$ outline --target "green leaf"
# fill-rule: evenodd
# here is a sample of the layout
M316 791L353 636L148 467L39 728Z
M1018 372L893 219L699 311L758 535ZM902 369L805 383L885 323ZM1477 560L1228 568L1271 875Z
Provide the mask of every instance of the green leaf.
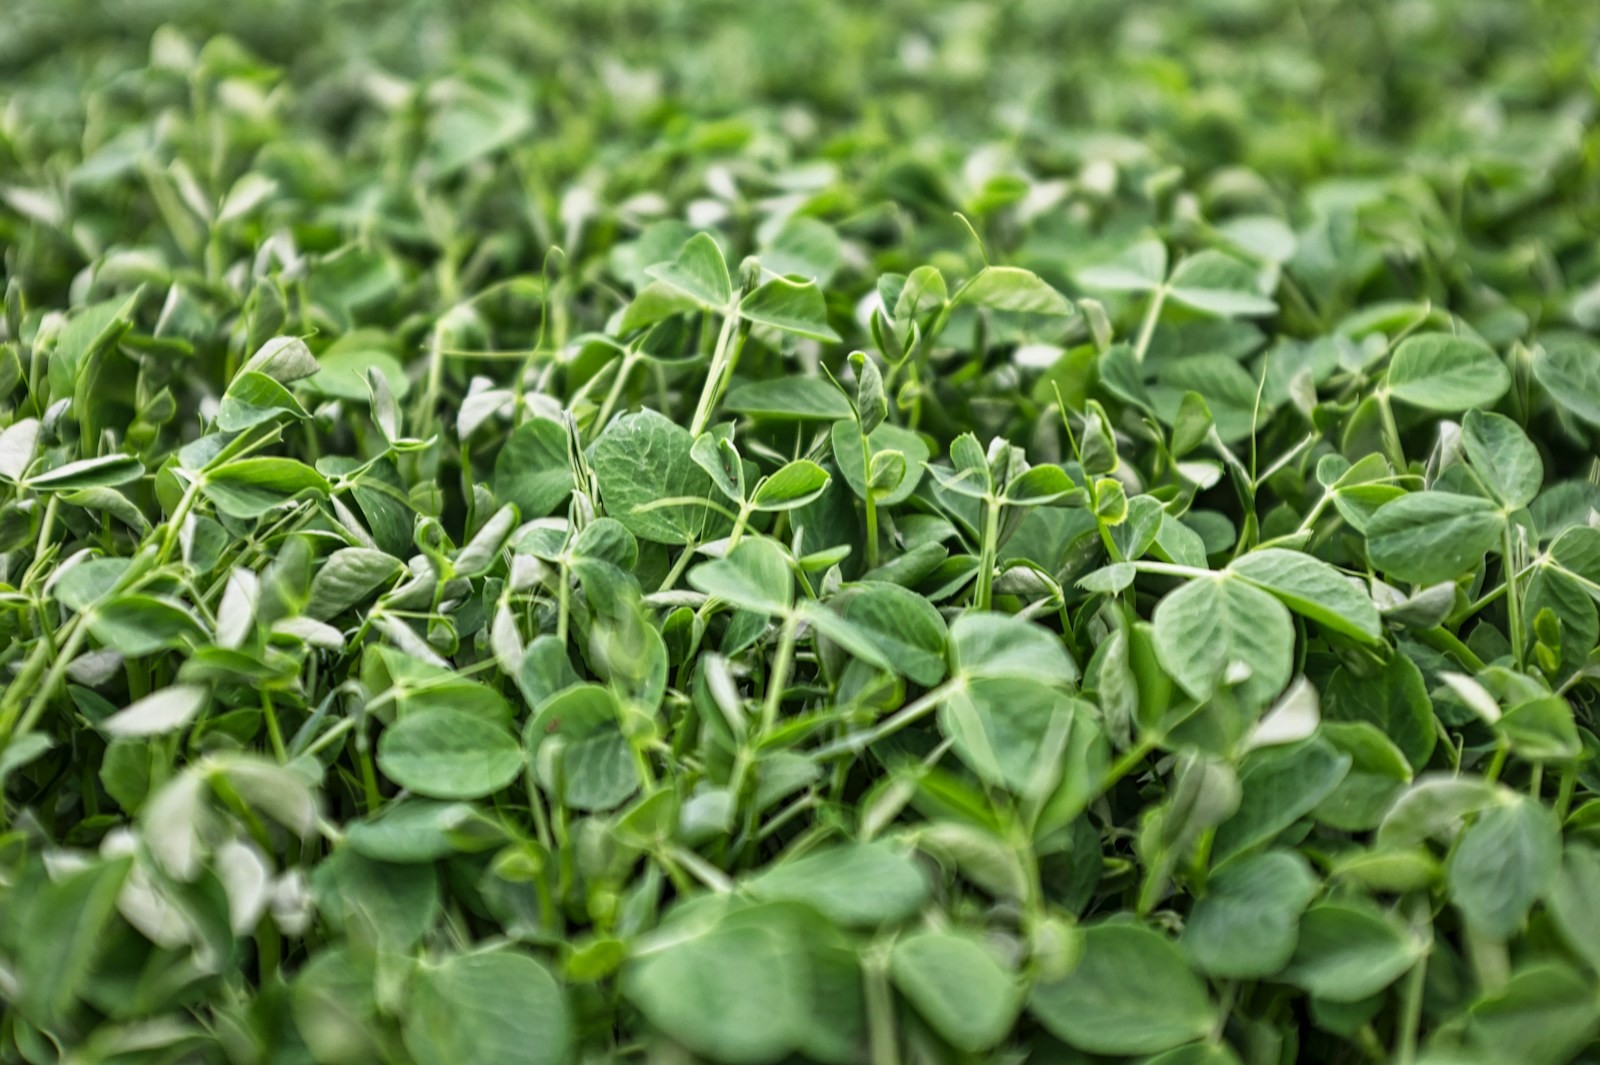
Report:
M347 824L346 840L353 851L376 862L407 864L430 863L462 850L480 849L500 843L504 835L493 822L487 820L469 804L460 802L440 802L414 797L389 806L374 818Z
M510 433L495 460L492 487L496 498L502 502L515 504L524 519L537 519L551 514L568 498L575 484L568 452L568 434L564 425L551 419L535 417L525 421Z
M34 883L29 891L15 897L20 908L15 927L29 930L18 942L16 958L24 1015L36 1018L36 1023L53 1026L65 1022L77 996L84 990L96 960L107 949L116 914L117 898L131 866L131 858L90 862L84 867L64 872L54 880Z
M771 541L763 538L750 538L743 541L724 558L700 564L689 571L688 580L695 588L739 608L768 616L782 616L788 613L793 603L793 577L783 550Z
M1218 828L1213 844L1213 861L1218 863L1268 841L1316 808L1342 781L1351 767L1351 759L1317 736L1297 744L1271 747L1252 752L1238 775L1243 794L1238 811Z
M892 664L895 672L925 686L931 686L943 679L946 670L945 653L947 630L942 616L926 599L903 587L878 581L866 581L830 599L830 605Z
M252 457L227 463L206 473L201 483L201 491L220 511L231 517L242 519L256 518L304 493L320 498L332 491L329 482L314 469L294 459L273 457Z
M1215 1022L1215 1009L1206 992L1205 984L1191 971L1181 951L1159 933L1131 924L1103 923L1083 929L1083 955L1077 967L1062 979L1036 983L1028 1008L1048 1031L1073 1047L1093 1054L1130 1055L1157 1053L1206 1036Z
M671 262L649 267L647 274L681 291L709 310L724 312L731 306L733 296L732 285L725 260L714 239L706 233L698 233L689 239Z
M740 301L738 313L744 319L818 341L838 342L842 339L828 324L826 306L821 291L814 281L797 281L789 278L779 277L768 281Z
M1208 699L1222 686L1229 686L1247 707L1263 708L1286 686L1291 674L1295 631L1288 612L1277 599L1240 578L1221 574L1194 579L1161 600L1153 614L1156 650L1162 665L1195 700Z
M216 422L217 428L225 432L239 432L285 415L298 420L305 420L309 416L303 407L282 383L265 373L246 371L238 374L231 383L220 404Z
M37 418L24 418L15 422L0 432L0 477L11 484L21 481L34 456L39 440L41 425Z
M405 569L399 560L382 552L364 548L343 548L332 553L318 570L311 584L306 610L310 617L326 621L361 603L386 583L392 582Z
M96 458L79 460L40 473L26 480L25 487L38 491L71 491L94 487L106 487L125 484L144 476L144 467L137 458L127 455L107 455Z
M111 736L122 737L159 735L185 728L197 717L208 701L210 691L203 686L191 684L178 684L158 691L137 700L99 723L100 728Z
M807 459L799 459L788 463L758 483L751 497L751 502L755 509L769 512L786 511L807 505L819 498L829 485L830 476L822 467Z
M959 1051L978 1053L995 1047L1009 1034L1023 1003L1017 978L1002 965L992 949L973 934L963 931L922 931L895 941L890 957L891 973L896 986L933 1030Z
M410 381L403 366L391 355L385 351L364 347L360 342L366 338L359 332L347 335L348 346L342 343L328 350L318 360L320 370L303 380L300 385L314 393L356 404L365 403L370 395L369 373L375 370L383 376L396 400L403 399L409 393Z
M89 630L103 643L127 657L141 657L161 650L196 646L207 642L207 634L197 618L185 606L172 600L150 595L130 594L120 596L94 607L88 618Z
M856 371L858 385L855 409L863 434L869 434L883 423L888 413L888 400L884 390L884 382L876 364L863 352L857 351L850 356L849 361Z
M685 430L654 411L643 410L614 419L590 449L589 460L600 486L605 512L642 540L678 545L714 539L727 531L729 521L706 507L693 504L649 507L661 499L708 498L713 490L710 479L692 458L693 437Z
M1077 683L1078 670L1060 638L1040 625L1009 615L968 611L950 625L950 654L952 671L973 678L1018 679L1065 686Z
M1465 1029L1468 1040L1485 1061L1515 1061L1522 1065L1561 1065L1581 1058L1585 1045L1591 1042L1600 1026L1600 1006L1596 1005L1593 981L1554 961L1539 961L1512 975L1504 986L1473 1003L1467 1012Z
M1398 920L1369 903L1332 901L1312 906L1301 921L1299 941L1291 962L1280 978L1322 999L1338 1003L1354 1003L1381 992L1409 969L1422 954L1422 947Z
M1592 425L1600 426L1600 352L1590 339L1571 336L1548 339L1535 350L1532 367L1534 377L1558 406Z
M1472 410L1467 412L1462 425L1462 444L1469 461L1497 500L1508 509L1514 510L1529 505L1538 494L1543 482L1544 468L1537 449L1515 421L1498 414Z
M1395 398L1427 410L1453 412L1491 406L1510 388L1510 375L1504 364L1486 344L1474 339L1442 333L1419 333L1406 338L1396 347L1387 376L1387 388Z
M521 771L524 756L514 738L502 728L472 715L440 709L410 713L383 731L377 747L378 767L390 780L422 796L441 799L470 799L484 797L508 785Z
M1569 947L1580 956L1593 972L1600 973L1600 851L1591 846L1575 842L1567 844L1556 879L1547 888L1546 901L1551 916Z
M1367 553L1374 566L1391 577L1424 585L1450 581L1477 567L1500 540L1503 518L1493 504L1482 498L1439 491L1410 493L1380 506L1366 527Z
M1003 311L1066 317L1075 313L1071 302L1031 271L1015 267L987 266L958 291L954 303L984 306Z
M762 920L774 907L756 907L688 936L668 936L636 953L623 969L620 988L651 1024L690 1050L720 1063L776 1063L804 1041L803 1031L813 1024L803 949L789 923L778 919Z
M1242 555L1228 566L1228 571L1271 593L1296 612L1331 630L1369 642L1379 640L1382 630L1377 608L1361 586L1318 559L1301 552L1265 547Z
M1273 300L1262 295L1259 290L1256 270L1247 263L1222 252L1206 249L1187 257L1178 263L1167 283L1171 300L1206 313L1226 317L1271 315L1277 312L1277 306Z
M1453 902L1469 924L1483 934L1499 940L1509 939L1521 926L1531 907L1554 883L1561 863L1560 825L1551 811L1537 802L1519 797L1488 808L1462 833L1447 865L1447 880Z
M1437 734L1432 704L1425 681L1416 664L1402 652L1396 652L1379 668L1367 675L1361 675L1341 666L1327 681L1323 706L1323 717L1330 721L1365 722L1371 724L1393 741L1413 769L1423 769L1434 750Z
M266 340L239 370L239 376L256 372L282 384L291 383L316 373L319 367L315 357L302 339L290 336L280 336Z
M747 382L731 388L721 406L728 411L770 419L820 420L833 421L851 418L853 413L849 402L830 382L814 377L789 376L777 379Z
M742 459L734 445L727 438L710 433L704 433L694 441L691 451L691 457L699 467L707 473L715 487L726 497L737 505L745 501L745 477Z
M423 964L414 976L401 1028L406 1050L419 1065L455 1065L468 1061L485 1065L558 1065L569 1060L573 1035L563 992L545 965L531 955L512 948L452 956L434 965Z
M1002 677L971 677L939 704L938 718L941 731L953 741L957 756L985 782L1024 795L1037 772L1041 751L1048 751L1047 739L1054 733L1062 743L1078 721L1090 715L1087 706L1054 688L1030 679Z
M905 921L916 914L928 897L930 886L924 873L908 855L886 841L837 845L809 852L805 856L773 865L746 883L751 894L762 900L803 903L812 906L830 920L845 927L868 928Z
M73 314L61 330L49 357L48 376L51 396L56 399L73 396L76 385L94 358L104 351L127 330L139 298L138 292L130 296L117 297L87 306Z
M878 506L895 506L909 498L920 481L924 464L932 455L921 435L887 422L876 428L866 439L874 456L887 451L898 451L905 457L906 473L895 489L877 497ZM835 460L845 481L859 498L865 498L867 490L867 469L863 458L860 432L854 421L837 421L831 429L831 442Z
M1211 976L1232 979L1260 979L1274 975L1290 962L1297 942L1300 917L1317 893L1320 885L1306 861L1293 851L1274 850L1228 863L1207 881L1206 892L1196 903L1178 942L1200 969Z
M1061 467L1050 465L1040 465L1032 467L1019 477L1012 480L1006 487L1005 502L1012 506L1042 506L1062 503L1063 499L1069 502L1080 502L1086 498L1085 494Z
M1165 246L1158 240L1151 238L1132 245L1113 259L1097 265L1078 270L1074 276L1078 284L1091 289L1116 292L1126 291L1141 292L1152 291L1160 287L1165 279L1168 259Z

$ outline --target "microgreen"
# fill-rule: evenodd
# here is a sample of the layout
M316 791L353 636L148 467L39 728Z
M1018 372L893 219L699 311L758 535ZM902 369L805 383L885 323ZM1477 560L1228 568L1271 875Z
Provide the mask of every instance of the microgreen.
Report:
M55 1063L1008 1063L1562 1065L1600 1056L1600 263L1595 4L1551 2L1120 4L419 4L132 5L20 0L0 43L0 837L0 1062Z

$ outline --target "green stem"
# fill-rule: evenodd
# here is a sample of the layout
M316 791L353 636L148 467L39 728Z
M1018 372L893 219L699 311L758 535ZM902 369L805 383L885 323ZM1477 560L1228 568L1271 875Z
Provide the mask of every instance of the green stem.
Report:
M1494 783L1498 780L1508 757L1510 747L1502 740L1497 746L1495 752L1485 773L1485 780L1489 783Z
M1455 635L1442 627L1436 627L1430 629L1417 631L1416 635L1420 641L1450 656L1470 671L1474 673L1485 669L1485 663Z
M1397 471L1403 472L1408 468L1401 445L1398 425L1394 415L1387 391L1380 389L1375 394L1383 421L1383 435L1386 448L1390 454L1390 460Z
M1515 661L1519 671L1525 667L1526 637L1524 620L1521 606L1521 595L1515 570L1515 557L1511 523L1507 517L1503 522L1502 533L1502 568L1504 572L1510 635Z
M634 366L634 356L630 353L621 359L615 378L591 427L591 437L598 437L609 421Z
M286 763L288 758L279 722L276 714L274 705L267 691L262 690L260 694L260 700L270 740L275 756L280 763Z
M940 704L962 689L964 681L958 677L929 691L888 718L884 719L866 731L846 735L818 749L812 757L819 760L845 754L854 754L909 725L936 709Z
M1167 294L1167 287L1163 284L1153 292L1138 334L1133 351L1135 362L1142 365L1144 361L1163 307Z
M769 735L776 726L783 696L792 666L798 620L792 616L784 621L762 712L762 735Z
M59 685L87 635L87 628L82 624L83 614L71 619L62 630L65 640L43 682L36 690L33 698L12 731L8 734L9 720L0 721L0 749L31 731L47 706L52 695ZM13 684L13 689L20 689L20 679Z
M863 975L865 984L865 1000L868 1024L870 1064L875 1065L899 1065L900 1060L897 1045L897 1029L892 992L890 988L886 959L875 953L865 960Z
M720 398L721 384L727 364L731 362L731 352L738 320L738 316L730 313L724 316L705 383L691 425L691 435L697 437L704 431Z
M727 550L731 552L739 543L748 524L749 517L753 510L748 501L746 502L742 503L738 514L733 525L728 538Z
M198 497L202 481L201 476L196 477L187 487L166 528L157 558L157 565L165 563L176 543L184 522Z
M981 611L991 610L992 601L992 586L997 554L997 544L999 529L1000 501L990 496L986 501L985 522L980 549L979 565L974 600L974 608Z
M694 557L698 544L692 543L686 544L666 576L658 587L657 592L665 592L673 588Z
M564 560L558 567L558 610L556 635L559 643L564 647L568 638L570 607L570 587L572 577L567 564Z
M1394 1059L1397 1065L1411 1065L1416 1055L1424 989L1430 948L1425 946L1406 978L1402 991L1401 1009L1397 1032ZM1425 900L1417 899L1412 906L1412 927L1414 933L1421 934L1424 927L1431 945L1431 920Z
M1577 762L1570 762L1562 768L1558 786L1558 793L1555 805L1555 812L1558 820L1565 821L1568 815L1575 789L1577 773Z

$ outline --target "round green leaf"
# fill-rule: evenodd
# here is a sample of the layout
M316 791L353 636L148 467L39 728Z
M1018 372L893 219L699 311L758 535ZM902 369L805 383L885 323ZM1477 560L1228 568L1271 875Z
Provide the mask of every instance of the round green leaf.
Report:
M496 498L504 503L515 503L524 519L534 519L549 515L570 495L574 482L568 451L568 433L563 425L549 418L529 418L510 433L496 458L492 485Z
M1392 358L1386 385L1394 397L1412 405L1435 411L1454 412L1493 405L1510 387L1510 374L1498 356L1481 341L1444 333L1421 333L1409 337L1398 345Z
M1299 918L1318 891L1318 881L1306 861L1294 852L1275 850L1228 863L1207 881L1206 894L1196 902L1179 942L1198 967L1212 976L1237 979L1258 979L1272 976L1289 962L1297 943Z
M909 856L888 842L844 844L814 851L797 859L779 863L748 882L748 888L755 897L775 901L801 902L812 906L835 923L850 927L869 927L902 921L916 914L928 896L929 885L923 872Z
M1374 566L1392 578L1422 584L1436 584L1452 580L1477 567L1500 539L1503 517L1490 501L1476 497L1438 491L1411 493L1383 504L1372 516L1366 530L1368 556Z
M1029 1011L1053 1034L1075 1048L1094 1054L1121 1055L1154 1054L1207 1036L1215 1023L1215 1011L1202 980L1192 972L1184 955L1171 941L1151 930L1137 925L1107 923L1084 928L1083 955L1077 967L1060 980L1038 982L1029 1001Z
M1153 612L1155 647L1163 668L1196 700L1208 699L1227 681L1245 706L1258 709L1267 705L1288 683L1292 670L1294 630L1288 611L1276 598L1240 578L1222 574L1194 579L1165 597Z
M1009 1034L1023 1003L1017 978L1002 965L991 948L978 937L964 931L926 931L897 940L890 955L891 973L896 986L937 1033L958 1050L974 1054L993 1048Z
M1421 954L1421 946L1397 920L1371 905L1348 902L1325 902L1312 907L1301 921L1300 938L1290 965L1281 978L1323 999L1338 1003L1358 1002L1382 991L1408 970Z
M386 729L378 741L378 766L389 779L420 795L441 799L471 799L487 796L509 784L522 769L523 751L509 732L478 717L439 708L408 714Z
M401 1024L405 1048L419 1065L514 1065L557 1065L568 1060L573 1033L563 994L554 977L539 960L519 950L510 949L453 956L437 964L423 964L416 973Z

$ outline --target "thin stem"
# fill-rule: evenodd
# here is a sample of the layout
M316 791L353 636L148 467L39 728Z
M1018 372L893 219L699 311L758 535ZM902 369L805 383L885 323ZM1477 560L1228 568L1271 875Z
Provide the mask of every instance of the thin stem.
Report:
M985 519L974 600L974 606L977 610L986 611L991 609L993 576L996 563L999 526L1000 504L998 499L991 497L986 500Z
M1375 394L1383 421L1383 436L1385 445L1390 454L1390 459L1396 470L1402 472L1406 470L1407 465L1401 445L1398 425L1394 415L1387 391L1380 388Z
M570 607L570 596L571 574L567 564L564 560L558 567L558 609L556 638L564 648L568 638Z
M1415 632L1419 640L1450 656L1470 671L1475 673L1485 668L1485 663L1455 635L1442 627L1436 627Z
M202 483L202 479L198 477L189 484L174 511L172 519L168 523L156 561L158 565L165 563L177 541L184 523L197 498Z
M1485 780L1492 784L1498 780L1508 757L1510 747L1502 740L1497 746L1485 774Z
M286 763L288 758L279 721L276 714L274 705L269 694L265 689L260 692L260 699L269 737L275 756L280 763Z
M1431 920L1425 900L1419 898L1412 904L1412 933L1420 935L1426 934L1428 940L1408 975L1402 989L1401 1009L1396 1039L1395 1058L1396 1065L1411 1065L1416 1054L1427 968L1431 944Z
M698 544L692 543L686 544L666 576L658 587L657 592L665 592L673 588L694 557Z
M738 319L736 315L725 314L700 398L690 428L691 435L697 437L703 432L720 397L721 384L725 363L729 361L729 355Z
M1577 774L1577 762L1568 762L1562 769L1558 786L1558 793L1555 804L1555 812L1558 819L1564 822L1569 812L1574 793Z
M609 421L634 366L634 355L630 353L621 359L613 382L591 427L591 436L596 437L602 432Z
M861 445L863 466L864 498L866 525L866 565L869 570L877 567L879 555L878 534L878 519L875 494L872 482L872 462L871 447L866 434L861 433Z
M1144 361L1163 307L1167 294L1167 289L1164 284L1154 289L1137 337L1133 351L1135 362L1142 365Z
M1515 571L1515 557L1511 523L1508 518L1503 521L1502 536L1502 567L1506 577L1505 584L1510 635L1515 661L1519 671L1525 667L1526 637L1525 626L1521 604L1521 595Z
M770 734L777 722L783 695L792 668L798 621L794 615L784 621L763 707L761 727L763 735Z
M858 752L925 716L965 686L959 677L933 689L866 731L847 735L817 750L812 756L817 760Z
M871 1065L899 1065L900 1060L897 1045L897 1029L892 992L889 985L886 959L875 955L867 959L863 967Z
M6 732L8 722L0 721L0 744L8 745L12 741L28 734L37 722L88 634L80 614L71 619L62 630L66 640L60 648L49 672L8 738Z

